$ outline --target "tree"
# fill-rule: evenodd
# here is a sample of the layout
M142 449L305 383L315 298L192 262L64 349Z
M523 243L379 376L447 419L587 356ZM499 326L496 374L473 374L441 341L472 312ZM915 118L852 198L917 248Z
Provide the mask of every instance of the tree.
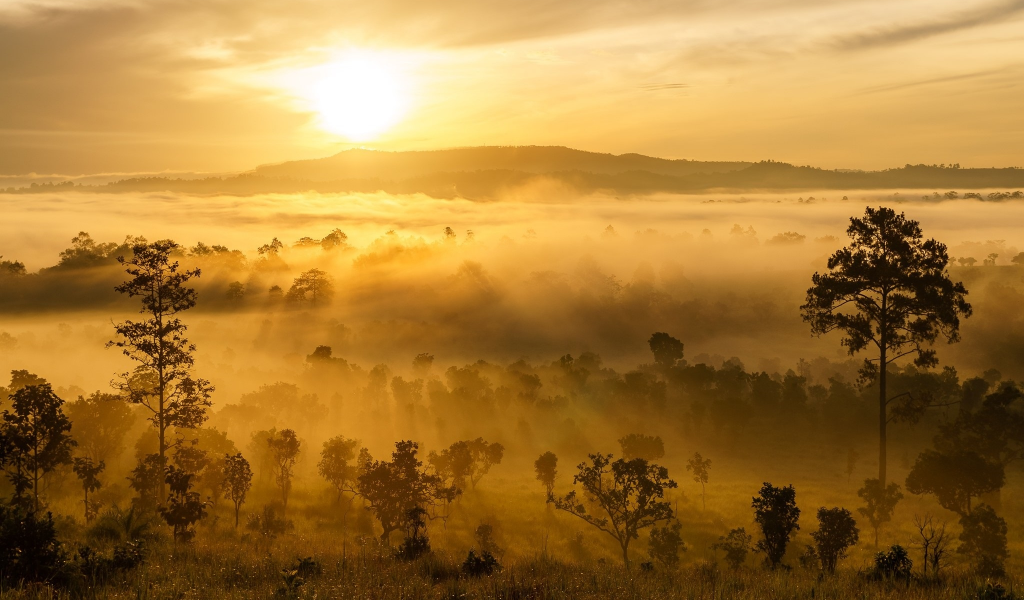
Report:
M355 463L359 441L339 435L324 442L320 460L317 465L319 474L333 486L337 493L336 501L340 502L344 492L356 493L356 480L358 476L358 468Z
M73 437L77 443L78 453L90 459L94 462L112 462L119 456L123 449L126 436L136 421L136 417L131 408L120 396L97 391L87 397L79 396L78 400L65 404L65 411L73 426Z
M17 390L10 398L11 408L3 411L3 421L0 430L7 474L14 488L14 496L17 503L24 504L28 502L25 493L31 490L33 511L38 511L40 506L39 494L42 478L59 466L72 463L71 450L76 445L70 435L71 423L62 410L63 401L52 390L49 383L30 385Z
M488 443L482 437L472 440L455 442L451 446L440 453L432 452L428 455L428 460L435 470L443 479L451 481L452 485L464 489L467 481L473 489L482 477L487 474L492 466L501 463L504 453L504 446L499 443Z
M100 506L98 502L89 500L89 494L98 490L101 486L98 476L105 469L105 464L102 460L94 464L91 458L85 457L75 457L73 464L73 470L76 475L82 484L84 495L83 503L84 505L84 513L86 524L89 524L96 515Z
M175 541L188 542L195 536L193 525L206 516L207 512L206 503L200 500L199 492L192 491L191 486L193 475L173 466L168 466L165 479L169 487L170 495L166 504L159 508L159 512L167 524L172 527Z
M161 465L161 460L158 454L149 454L141 459L128 478L130 487L138 494L133 501L133 507L137 507L141 510L149 511L156 508L161 503L160 491L166 475L165 470Z
M583 496L582 502L575 490L560 498L550 498L556 509L570 513L612 537L619 544L627 571L630 566L628 550L631 541L638 538L639 532L673 518L673 512L669 503L663 499L665 490L679 487L670 477L665 467L650 463L642 458L612 460L612 454L589 454L590 465L586 461L578 464L578 472L574 477L574 485L582 486ZM594 507L595 513L588 510L587 505Z
M281 490L283 508L287 510L288 498L292 483L294 467L301 449L301 443L293 429L285 429L278 432L271 430L271 435L267 440L267 444L274 462L275 481Z
M947 273L948 257L945 245L933 239L924 240L919 224L888 208L873 209L868 207L863 218L852 218L847 232L852 242L829 257L827 273L814 273L801 311L813 334L822 335L838 330L845 333L842 343L852 355L871 346L878 352L877 358L866 360L862 374L867 379L877 377L879 388L879 482L886 484L886 430L891 418L887 407L900 396L890 398L887 394L887 372L890 364L912 355L917 366L930 367L937 364L936 352L928 347L941 335L950 343L958 342L960 317L970 317L972 310L966 299L967 292L962 283L950 281Z
M975 451L990 462L1001 464L1005 467L1024 456L1024 412L1020 409L1024 395L1015 384L1003 384L993 393L985 395L981 403L961 401L961 409L955 421L941 425L935 440L936 450L949 453L964 450ZM989 384L980 378L964 382L964 398L970 393L984 394Z
M856 465L860 457L858 452L854 448L850 448L847 454L847 458L846 473L849 481L852 476L852 473L856 470Z
M693 481L700 484L702 489L702 509L706 509L705 494L705 486L709 480L709 470L711 463L711 459L703 459L699 451L688 461L687 470L691 472L693 476Z
M650 534L650 539L648 547L648 554L650 558L668 569L675 569L680 564L679 553L686 550L686 546L681 537L681 523L677 520L668 525L652 528Z
M914 523L919 532L921 539L921 548L923 552L923 575L927 578L929 566L932 566L932 577L938 577L943 559L948 550L949 538L946 534L945 522L938 526L934 524L931 515L926 515L922 518L915 516Z
M934 494L941 506L957 513L963 517L971 514L971 502L972 498L1000 489L1005 483L1005 473L1002 465L988 461L978 454L970 451L959 451L947 454L931 450L926 450L920 454L907 477L906 484L907 490L915 494Z
M253 474L248 461L239 452L235 455L225 455L224 462L224 473L223 490L224 498L232 501L235 515L235 528L237 529L239 522L240 507L245 502L248 491L251 487Z
M765 555L766 563L773 569L780 565L786 551L792 532L801 528L798 524L800 510L795 503L795 488L791 485L779 488L765 482L758 496L753 498L752 503L755 513L755 522L761 527L762 537L754 547Z
M718 542L713 545L714 550L722 549L725 553L725 559L732 569L738 570L745 562L753 540L752 536L746 533L745 528L736 528L729 531L726 536L720 536Z
M408 528L414 515L424 516L422 512L439 503L449 502L462 492L459 488L445 485L440 476L426 471L418 457L418 444L411 441L397 441L390 461L371 460L367 454L366 467L358 478L360 496L366 501L382 527L381 541L388 545L392 531Z
M178 272L179 264L170 260L171 253L180 247L170 240L151 244L137 243L132 248L134 254L130 260L120 256L118 260L131 278L114 289L120 293L140 298L145 319L141 321L126 320L115 325L117 339L106 344L120 349L124 355L139 364L133 371L123 373L112 383L131 403L143 406L150 412L150 420L157 432L159 465L162 472L167 466L167 451L178 443L167 438L170 428L196 428L206 421L214 387L206 380L192 377L195 347L185 336L187 327L176 315L195 306L197 295L195 290L184 284L201 274L199 269ZM161 477L157 502L162 503L166 496L165 480Z
M618 440L622 453L622 457L626 460L631 460L635 458L642 458L648 461L654 461L659 460L665 456L664 443L660 437L634 433L624 436Z
M674 367L683 359L684 353L684 344L679 340L666 333L658 332L652 335L648 342L651 351L654 357L655 363L664 370L668 370Z
M541 455L534 463L536 476L537 480L543 484L548 498L552 495L557 473L557 467L558 457L552 452L548 451Z
M997 515L993 509L986 505L980 505L967 515L963 515L960 520L962 531L959 537L961 544L957 551L970 559L979 575L986 577L1000 577L1004 575L1004 562L1008 556L1007 543L1007 526L1005 520Z
M333 279L324 271L315 268L304 272L294 280L292 285L288 292L287 297L292 300L300 302L309 300L314 308L320 303L325 303L330 301L334 293Z
M891 483L884 487L878 479L866 479L863 486L856 494L865 501L866 506L858 508L858 512L868 519L874 531L874 547L878 547L878 532L881 525L890 521L895 508L898 503L903 497L898 484Z
M817 513L819 524L819 529L811 534L814 541L817 555L820 560L822 569L829 573L834 573L838 561L846 556L847 549L859 541L859 530L849 510L840 507L830 508L820 507Z

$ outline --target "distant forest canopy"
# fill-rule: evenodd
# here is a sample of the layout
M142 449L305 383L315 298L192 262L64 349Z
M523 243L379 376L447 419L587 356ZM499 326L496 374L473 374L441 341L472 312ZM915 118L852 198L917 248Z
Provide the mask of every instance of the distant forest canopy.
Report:
M587 152L561 147L526 146L522 147L483 147L429 151L389 152L359 149L346 150L331 157L261 166L247 173L203 178L144 177L128 178L103 184L79 184L72 180L5 188L5 193L31 193L65 190L111 192L169 191L202 194L238 194L315 192L330 193L381 191L396 194L423 194L438 198L496 199L510 191L540 185L556 185L576 193L607 193L629 195L715 191L786 191L819 190L939 189L922 197L927 200L966 198L989 200L1024 199L1024 168L961 168L959 164L913 165L879 171L830 170L769 160L759 162L670 160L634 154L615 155Z

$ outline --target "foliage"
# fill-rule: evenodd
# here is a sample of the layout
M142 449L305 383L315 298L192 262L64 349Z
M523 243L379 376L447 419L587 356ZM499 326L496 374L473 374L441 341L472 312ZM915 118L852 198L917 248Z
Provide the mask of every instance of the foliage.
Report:
M913 563L906 549L899 545L894 545L887 551L881 551L876 554L874 558L874 565L869 574L872 578L888 580L903 580L910 579L912 571Z
M466 559L462 564L461 571L468 576L473 577L489 576L502 567L499 562L490 552L483 550L478 556L473 549L470 549Z
M266 537L271 538L284 534L294 528L294 524L280 516L274 505L269 504L264 506L261 513L250 513L247 518L246 523L246 528L251 531L258 533Z
M253 474L248 461L239 452L235 455L225 455L224 462L224 471L223 490L224 498L232 501L235 515L235 528L237 529L239 521L240 506L245 502L248 492L251 487Z
M40 510L39 492L42 478L59 466L71 463L71 451L75 444L70 435L71 423L62 410L63 401L53 391L50 384L30 385L17 390L10 396L11 408L4 411L0 432L0 438L3 442L3 456L8 478L13 485L15 502L28 503L26 492L31 491L33 510Z
M373 461L368 463L364 471L358 478L359 494L366 502L383 529L380 539L385 544L389 543L390 534L394 531L407 526L411 512L418 508L426 510L440 502L449 502L462 492L459 488L448 485L437 475L426 471L418 457L418 444L411 441L397 441L390 461Z
M679 553L686 551L686 546L681 537L681 523L677 519L669 525L651 528L648 552L651 559L659 563L665 568L674 569L678 567L680 560Z
M301 443L293 429L284 429L279 432L272 430L267 440L267 444L274 462L275 480L281 491L283 508L287 508L288 499L292 484L294 467L301 449Z
M915 494L934 494L941 506L957 513L963 517L971 513L971 498L1003 488L1005 475L1002 464L990 462L976 452L962 450L947 454L932 450L926 450L920 454L907 477L906 484L907 490Z
M405 538L396 551L396 556L403 560L414 560L430 551L430 543L426 533L426 511L418 506L411 509L406 517L405 525L406 533Z
M325 271L315 268L302 273L295 279L286 296L288 300L301 303L308 301L315 308L318 304L329 303L334 293L334 287L332 278Z
M542 483L548 496L552 495L557 474L557 466L558 458L553 452L548 451L544 453L534 462L534 466L537 480Z
M359 473L358 465L353 464L357 456L358 440L350 439L340 435L324 442L320 460L317 464L319 474L333 486L337 493L337 500L340 501L344 492L355 493L356 480Z
M814 334L823 335L838 330L845 333L841 343L852 355L871 346L879 350L878 358L866 361L864 375L872 378L878 373L880 397L880 449L879 480L886 484L885 443L888 404L894 399L887 397L886 376L890 364L904 357L914 356L914 363L922 368L937 365L935 350L924 347L931 344L941 335L951 343L959 340L960 317L970 317L973 308L966 300L967 291L963 285L950 280L946 271L949 260L945 245L933 239L924 240L919 223L885 207L875 209L867 207L863 218L851 218L847 233L851 240L850 245L835 252L828 260L828 272L814 274L801 312Z
M153 513L141 510L135 505L124 510L114 504L98 516L95 522L87 531L87 540L110 543L120 545L137 544L154 537L154 517Z
M156 454L149 454L142 459L132 471L128 479L129 485L137 494L133 501L133 506L137 506L142 510L154 510L159 503L161 485L165 477L165 471L161 464L161 457Z
M655 332L648 341L649 346L654 358L656 364L663 369L670 369L683 359L684 353L684 346L682 342L666 333L660 332Z
M677 483L669 478L668 469L639 458L630 460L620 459L612 461L612 455L589 454L590 464L583 462L578 465L578 473L574 477L574 484L582 486L583 498L582 502L574 490L560 498L549 499L558 509L576 516L615 539L622 552L624 563L628 570L630 564L628 550L630 542L638 537L640 531L672 518L673 512L669 503L663 499L665 490L678 487ZM591 513L586 505L595 505L600 512Z
M753 498L752 503L755 513L755 521L761 529L762 537L754 547L764 554L766 563L773 569L779 566L785 554L792 532L801 528L798 524L800 510L795 503L795 488L791 485L779 488L765 482L758 496Z
M89 494L97 490L102 486L97 476L105 469L105 464L102 460L98 464L94 464L90 458L84 457L76 457L73 462L73 471L80 481L82 485L84 493L84 497L83 501L85 513L85 520L87 524L90 523L97 513L100 506L98 503L89 499Z
M172 466L167 468L165 480L169 487L170 494L166 503L159 508L159 513L173 530L175 541L188 542L192 540L195 534L194 525L207 515L207 504L201 500L199 494L192 490L192 481L194 475Z
M1004 563L1008 556L1007 541L1007 526L1005 520L997 515L989 505L979 505L969 515L961 516L960 523L962 531L959 537L961 544L957 551L970 559L979 575L986 577L1000 577L1004 575Z
M67 556L58 538L51 513L44 516L15 505L0 504L0 582L6 587L11 587L21 582L47 582L57 584L62 583Z
M128 358L138 364L133 371L122 373L112 385L132 403L142 406L150 412L149 418L158 434L158 464L161 470L167 467L166 452L175 444L166 438L170 428L195 428L205 422L214 388L207 380L192 377L195 347L185 336L187 327L176 315L195 306L197 295L195 290L184 284L201 274L199 269L180 271L178 262L169 259L179 248L178 244L166 240L150 244L143 242L132 245L133 256L129 259L119 255L118 260L130 278L115 288L117 292L141 299L140 313L147 316L143 321L126 320L115 325L116 339L107 343L108 347L117 347ZM161 504L166 496L164 482L160 480L157 501Z
M80 396L76 401L67 403L64 409L73 426L72 436L77 443L78 453L96 462L109 462L116 458L122 449L126 436L136 420L130 405L117 395L104 393L97 391L87 397Z
M465 489L467 481L473 489L483 476L487 474L492 466L500 464L504 454L504 446L499 443L488 443L481 437L474 440L460 441L454 443L440 453L432 452L428 455L428 461L434 469L437 474L452 485L461 489Z
M874 531L874 545L878 546L878 532L881 525L890 521L896 506L903 497L898 484L890 483L883 487L878 479L866 479L862 488L857 491L858 496L864 500L866 505L857 509L860 514L867 518Z
M708 482L709 478L709 471L711 463L711 459L704 459L698 451L692 458L688 460L687 466L687 470L691 472L693 476L693 481L700 484L702 489L702 508L706 510L705 486Z
M749 553L753 539L751 535L747 534L744 528L736 528L729 531L727 535L719 537L719 541L712 546L716 550L723 550L725 553L725 560L733 570L737 570L744 564Z
M631 460L635 458L642 458L650 462L663 458L665 455L664 443L660 437L634 433L624 436L618 440L622 453L622 457L626 460Z
M834 573L838 561L846 556L847 550L859 541L859 530L849 510L837 507L831 509L822 507L818 509L817 516L819 523L819 529L811 534L823 570L829 573Z

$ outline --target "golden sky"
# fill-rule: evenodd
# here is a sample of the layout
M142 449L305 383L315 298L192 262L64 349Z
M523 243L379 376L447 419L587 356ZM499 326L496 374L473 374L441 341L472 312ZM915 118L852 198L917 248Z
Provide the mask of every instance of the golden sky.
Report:
M535 0L331 0L0 0L0 174L241 170L263 163L328 155L353 145L394 150L506 144L562 145L603 152L635 152L673 158L748 160L773 159L826 167L881 168L919 162L988 166L1024 165L1024 0L568 0L543 2Z

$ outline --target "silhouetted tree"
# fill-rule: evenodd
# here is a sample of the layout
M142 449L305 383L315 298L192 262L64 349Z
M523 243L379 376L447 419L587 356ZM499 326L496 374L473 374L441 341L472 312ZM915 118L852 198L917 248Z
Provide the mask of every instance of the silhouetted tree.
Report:
M167 466L167 451L177 443L167 439L170 428L185 429L199 427L207 418L207 410L212 404L210 398L214 388L207 380L192 377L195 347L185 336L187 327L176 315L195 306L197 292L184 284L201 274L199 268L179 272L177 261L170 261L171 254L180 248L175 242L164 241L151 244L141 243L133 245L133 257L129 260L121 256L117 258L131 278L114 289L120 293L140 298L142 305L140 312L148 317L141 321L126 320L114 326L118 339L107 343L120 349L125 356L139 364L133 371L121 374L113 384L131 403L143 406L151 413L149 418L157 432L159 464L162 472ZM165 480L161 476L157 501L162 503L166 495Z
M199 494L192 490L192 479L194 475L183 471L173 466L168 466L165 479L170 492L167 503L159 508L159 512L168 525L172 527L175 541L188 542L192 540L195 534L194 525L207 515L206 503L201 500Z
M684 346L682 342L666 333L658 332L652 335L648 342L656 364L666 371L674 367L683 359L684 353Z
M133 507L148 511L156 508L160 501L161 482L165 482L165 470L161 465L160 457L156 454L150 454L141 459L128 478L130 487L138 494L133 501Z
M866 506L858 508L858 512L868 519L874 531L874 547L878 547L878 532L881 525L890 521L894 510L899 501L903 498L899 484L891 483L883 488L878 479L866 479L863 486L856 494L865 501Z
M664 443L660 437L634 433L624 436L618 440L622 453L622 457L626 460L631 460L635 458L642 458L650 462L652 461L659 460L665 456Z
M482 437L474 440L456 442L440 453L432 452L428 454L428 461L442 478L450 482L456 487L464 489L467 480L473 489L482 477L487 473L493 465L500 464L504 453L504 447L499 443L488 443Z
M677 568L680 562L679 553L685 551L686 547L681 537L681 523L677 520L668 525L651 529L648 550L649 557L666 568L673 569Z
M924 240L919 224L888 208L873 209L868 207L863 218L853 218L847 231L851 244L829 257L827 274L815 273L802 310L804 320L809 323L814 334L821 335L837 330L845 333L842 343L852 355L872 345L878 352L877 359L866 360L863 372L864 378L879 378L879 482L886 485L886 428L891 419L887 406L896 399L887 396L887 366L902 358L913 355L915 364L921 367L934 366L937 362L935 350L925 348L941 335L951 343L958 341L960 317L970 317L972 309L965 299L967 292L963 285L950 280L946 271L949 260L945 246L933 239Z
M984 577L1000 577L1004 575L1004 562L1008 556L1007 543L1007 526L1005 520L997 515L993 509L986 505L980 505L967 515L963 515L960 520L962 531L959 537L961 544L957 550L971 561L978 574Z
M358 477L360 496L365 500L380 523L383 530L380 538L383 543L388 544L392 532L404 528L412 511L418 508L425 510L438 503L449 502L462 491L458 488L445 485L440 476L426 471L418 457L418 444L411 441L399 441L389 461L368 460L365 469Z
M547 496L551 496L553 492L557 470L558 457L552 452L549 451L542 454L534 463L536 476L537 480L544 485Z
M1024 395L1015 384L1003 384L995 392L986 395L977 405L973 399L961 403L961 409L955 421L943 424L935 438L936 448L942 452L951 453L962 450L976 452L990 462L1001 464L1005 467L1024 456L1024 410L1020 409L1024 402ZM965 399L969 393L987 389L988 383L981 379L964 382Z
M948 550L949 538L946 534L944 523L936 527L930 514L922 518L915 516L914 523L919 532L921 539L921 548L923 552L923 559L922 563L923 575L927 578L929 567L931 567L933 577L938 577L943 560Z
M638 537L640 531L672 519L673 512L669 503L664 500L665 489L678 488L677 482L670 479L666 468L639 458L630 460L620 459L612 461L612 455L589 454L590 464L583 462L578 465L578 473L574 477L574 484L582 486L583 498L587 504L597 506L601 512L592 514L574 490L562 497L549 499L558 509L576 516L615 539L622 551L625 568L629 569L630 565L628 550L630 542Z
M715 550L723 550L725 554L725 559L732 569L737 570L744 564L748 555L753 539L750 535L746 533L745 528L736 528L729 531L728 535L719 537L719 541L712 546Z
M773 569L780 565L786 551L792 532L801 528L798 524L800 510L795 503L795 490L792 485L780 488L774 486L769 483L764 483L758 496L753 498L752 505L755 512L755 522L761 527L762 539L757 542L755 548L764 554L766 563Z
M314 308L319 304L329 302L333 296L334 290L332 278L324 271L314 268L302 273L294 281L287 295L288 299L301 302L308 300Z
M0 434L3 445L3 458L8 477L14 488L15 503L28 504L27 492L32 491L32 510L38 511L40 506L39 496L41 479L59 466L72 463L71 452L75 444L70 435L71 423L62 410L63 401L52 390L50 384L30 385L17 390L10 397L11 408L4 410Z
M77 400L66 404L64 409L73 426L73 437L77 443L78 453L96 462L113 462L123 450L125 438L137 419L131 408L119 395L102 393L97 391L87 397L80 396Z
M245 502L247 494L251 486L253 474L249 462L239 453L233 456L225 454L223 489L224 498L232 501L235 515L235 528L237 529L239 522L240 507Z
M709 471L711 463L711 459L704 459L698 451L692 458L688 460L687 470L692 473L694 482L700 484L702 489L702 509L706 509L705 494L705 486L709 480Z
M859 541L859 530L849 510L837 507L829 509L821 506L817 513L819 524L819 529L811 534L815 543L816 553L820 560L822 569L829 573L834 573L838 561L846 556L847 549Z
M283 507L287 510L288 499L292 484L294 467L301 449L301 443L293 429L285 429L278 432L272 430L271 436L267 440L267 444L274 462L275 481L280 489Z
M320 460L317 465L319 474L333 486L338 494L336 500L340 501L344 492L356 493L356 486L358 474L358 468L355 463L359 441L339 435L324 442Z
M969 451L962 451L946 454L931 450L927 450L919 455L906 480L906 487L909 492L916 494L934 494L940 505L963 516L970 515L972 498L1000 489L1005 483L1005 474L1002 465L989 462L977 453Z
M105 464L102 460L94 464L91 458L85 457L75 457L73 463L73 471L82 484L84 495L83 501L85 522L89 524L98 512L100 504L94 500L90 501L89 494L96 491L101 487L101 483L98 478L99 474L104 470Z

